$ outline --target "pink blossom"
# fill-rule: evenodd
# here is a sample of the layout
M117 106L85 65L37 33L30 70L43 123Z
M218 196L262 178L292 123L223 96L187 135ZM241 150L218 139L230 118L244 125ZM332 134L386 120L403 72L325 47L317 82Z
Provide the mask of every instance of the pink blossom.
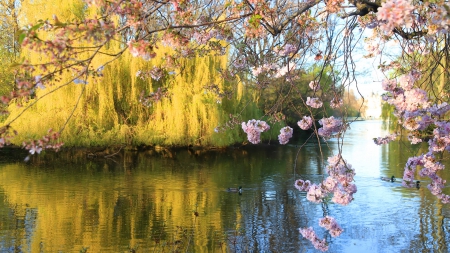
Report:
M343 230L336 221L333 217L329 216L325 216L325 217L319 220L319 225L327 230L329 230L329 233L334 237L336 237L340 235L343 231Z
M322 107L323 103L322 102L319 98L313 98L307 97L306 105L307 105L313 108L318 108Z
M308 227L310 228L300 228L299 231L302 236L310 241L316 249L323 251L323 252L328 250L328 245L325 239L320 240L317 236L315 232L312 227Z
M294 45L287 43L289 44L287 44L277 53L281 56L289 56L289 55L297 52L297 47L294 46Z
M413 187L414 185L414 179L415 173L417 166L421 166L423 165L422 161L423 157L423 155L421 156L408 158L408 160L405 166L404 171L403 180L402 185L406 187Z
M309 116L303 116L303 119L297 122L298 126L303 130L307 130L311 128L313 122L312 121L311 117Z
M277 78L282 77L286 75L291 72L295 68L295 64L289 64L291 65L286 65L278 69L279 70L275 73L275 77Z
M415 144L421 143L422 141L423 140L413 135L408 135L408 139L411 143L412 144L414 145Z
M42 147L34 145L33 144L29 150L29 153L33 155L36 153L36 154L40 154L41 150L42 152Z
M403 75L399 78L399 82L398 82L403 89L406 90L411 90L413 87L416 80L420 78L420 73L416 71Z
M323 183L322 183L325 188L328 192L333 192L335 189L337 185L337 184L336 180L332 177L330 177L330 176L326 178Z
M306 181L299 179L297 180L296 180L294 185L296 189L298 189L300 191L308 191L311 185L311 182L308 180L304 180Z
M417 88L415 89L408 90L404 92L406 106L406 110L409 111L414 111L420 109L418 108L424 109L428 108L430 106L429 104L427 92L421 89Z
M309 87L314 91L318 91L321 87L319 81L315 80L316 81L312 81L309 83Z
M420 128L420 124L417 122L415 118L408 118L403 121L403 127L408 130L411 131L412 131L416 130Z
M133 57L137 57L139 56L145 60L147 61L155 57L156 55L151 44L149 42L143 41L142 40L137 42L133 40L132 40L127 43L130 51Z
M341 107L343 104L343 100L340 98L335 97L335 98L332 99L330 103L330 107L334 109Z
M345 191L351 195L357 192L357 188L355 184L353 183L348 183L347 185L343 186L344 191Z
M351 164L348 163L343 159L341 157L337 163L333 163L334 160L340 157L339 155L333 157L329 157L328 160L329 163L327 167L327 171L329 175L342 185L346 185L353 181L355 174L355 172L351 165ZM331 163L330 161L331 158Z
M319 120L319 124L323 126L318 130L318 134L324 138L330 138L331 136L336 134L341 131L344 127L341 120L334 118L334 116L332 116L328 118L323 118Z
M247 135L249 141L254 144L257 144L261 142L260 135L261 133L266 131L270 129L270 126L264 121L257 120L253 119L254 120L250 120L246 123L242 121L242 128Z
M312 184L308 190L307 195L307 199L312 202L317 203L318 203L322 202L324 197L325 197L326 192L322 189L321 185Z
M290 138L291 138L293 133L293 129L291 127L287 126L285 127L283 127L280 131L280 135L278 137L280 144L284 144L283 145L288 143Z
M265 64L261 66L259 66L256 68L252 68L252 74L255 76L257 76L265 72L268 72L277 69L277 66L274 64Z
M207 44L210 39L212 38L211 33L202 31L195 31L193 35L193 38L198 44L203 45Z
M381 84L383 89L387 91L393 91L397 86L396 80L395 79L387 80L389 79L384 79Z
M375 143L375 144L379 145L386 144L396 139L397 138L397 134L395 133L388 135L384 137L378 137L373 139Z
M152 79L156 81L157 81L162 77L164 73L162 69L158 67L155 67L151 69L149 73Z
M386 34L391 35L394 28L404 26L407 28L411 28L414 19L413 15L414 7L409 0L388 0L382 3L380 8L378 8L377 14L377 18L380 22L380 29L384 31Z
M352 194L338 190L337 189L334 193L332 200L333 202L344 206L349 204L353 199Z

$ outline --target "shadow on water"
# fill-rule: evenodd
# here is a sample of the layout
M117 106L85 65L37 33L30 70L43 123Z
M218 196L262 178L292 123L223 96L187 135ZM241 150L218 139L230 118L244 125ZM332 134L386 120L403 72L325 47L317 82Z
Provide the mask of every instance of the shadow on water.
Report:
M293 186L294 180L300 177L318 183L325 168L316 144L307 144L299 152L298 145L278 146L248 146L240 148L209 151L186 149L171 150L123 151L107 159L92 156L88 160L86 151L72 150L55 154L46 154L33 158L30 164L22 163L23 157L0 163L0 252L99 252L124 252L132 249L136 252L314 252L314 247L297 233L300 227L313 226L321 237L330 241L330 252L448 252L450 206L441 204L424 186L419 189L401 189L400 184L381 181L378 176L400 175L404 158L400 157L395 144L383 147L374 146L371 138L383 135L378 122L354 122L345 144L344 158L356 168L358 190L353 203L345 207L331 203L313 204L305 201L305 193L298 192ZM332 238L317 225L317 219L328 214L336 217L345 231L339 238ZM226 192L226 188L243 186L243 194ZM323 149L325 159L336 151L332 140L331 149Z

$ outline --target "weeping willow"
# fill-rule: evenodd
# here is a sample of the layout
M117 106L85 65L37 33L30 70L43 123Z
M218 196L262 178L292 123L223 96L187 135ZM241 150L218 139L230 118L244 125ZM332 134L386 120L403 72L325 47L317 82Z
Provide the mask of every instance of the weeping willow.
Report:
M59 84L36 90L35 98L27 102L19 101L22 106L18 107L16 103L10 105L10 116L5 122L18 116L25 108L39 99L39 101L29 108L11 125L19 134L12 142L18 144L27 139L36 139L42 137L50 128L56 131L63 129L61 139L67 146L102 146L122 144L137 145L185 146L190 145L213 146L224 146L239 142L245 141L246 137L239 126L221 133L215 133L214 128L230 120L229 114L239 114L242 119L261 118L263 114L256 104L255 95L240 82L228 82L223 79L217 70L226 68L228 56L206 56L180 60L178 69L157 81L150 78L143 79L135 75L139 71L145 71L162 65L164 59L158 57L148 62L125 53L118 59L105 66L102 72L103 77L98 79L89 78L86 84L75 84L63 85L74 76L69 71ZM22 20L32 22L38 17L47 16L57 13L60 20L76 19L90 14L81 1L73 0L59 5L49 5L47 1L24 2ZM162 87L167 89L167 97L145 106L140 99L141 93L149 94ZM204 88L212 84L217 85L220 90L232 90L232 98L219 100L217 95ZM99 55L91 64L95 67L102 67L105 62L111 61L111 56ZM42 56L32 52L22 52L32 62L43 61ZM159 47L156 52L159 56L172 53L170 48ZM111 43L108 50L112 52L119 50L122 45ZM266 138L273 138L279 133L275 130L267 134Z

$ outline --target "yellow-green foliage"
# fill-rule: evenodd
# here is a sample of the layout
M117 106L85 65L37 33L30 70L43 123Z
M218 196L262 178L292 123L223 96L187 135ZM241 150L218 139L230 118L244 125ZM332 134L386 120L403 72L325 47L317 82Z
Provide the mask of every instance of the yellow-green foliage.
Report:
M40 0L22 0L20 8L20 17L21 25L26 25L33 24L39 20L52 19L54 14L62 22L70 21L74 19L82 19L86 14L87 7L86 9L85 1L81 0L66 0L62 1Z
M143 80L135 75L138 70L146 71L163 64L164 57L159 57L147 62L139 58L134 58L127 52L118 59L105 66L102 79L88 79L88 85L70 83L70 85L62 86L74 77L71 72L64 73L59 84L35 91L39 101L13 122L12 127L20 133L12 142L18 144L25 140L41 138L49 128L59 131L64 126L61 138L67 146L103 146L116 144L182 146L191 145L214 146L225 146L233 143L245 141L246 137L239 125L232 129L220 134L213 132L216 127L227 122L230 114L241 113L243 121L253 118L260 118L262 113L253 101L254 96L240 82L226 83L217 70L226 68L227 56L212 56L184 59L179 62L180 67L175 70L175 74L168 74L158 82L150 78ZM79 15L88 15L80 1L65 1L63 5L36 7L39 1L33 1L33 4L25 3L23 13L29 16L26 20L35 21L37 16L50 16L54 12L58 13L59 20L78 18ZM167 88L169 96L147 107L140 102L139 98L142 91L146 94L157 91L159 87ZM204 87L215 83L221 90L233 89L233 99L222 99L220 104L217 94L207 91ZM12 120L35 100L31 100L18 109L17 104L11 104L10 109L11 114L5 122ZM110 56L98 55L91 64L94 69L111 60ZM32 52L23 52L31 62L40 62L43 56ZM160 47L156 50L157 56L173 53L169 48ZM106 51L115 52L120 50L120 44L111 43ZM279 133L275 128L271 134L275 136ZM33 13L37 9L41 9L42 13ZM43 96L54 90L49 96Z
M181 63L183 71L164 80L156 81L150 79L142 80L134 75L140 69L147 69L162 64L159 60L145 62L126 53L121 58L107 66L103 72L103 78L95 80L89 79L87 85L79 84L70 84L43 98L28 110L12 125L21 135L15 141L16 143L29 138L41 138L50 127L58 131L70 116L82 92L80 101L62 135L62 140L68 145L86 146L119 144L150 145L193 145L222 146L245 140L245 136L239 125L233 130L218 134L214 132L215 127L229 120L229 113L233 114L244 108L243 119L258 118L262 115L253 101L248 106L245 102L249 97L241 83L227 84L216 71L219 67L224 68L227 60L226 56L212 56L185 60ZM144 106L138 99L142 90L147 93L154 92L161 86L168 87L169 97L154 103L149 107ZM211 92L207 92L203 86L215 83L221 88L237 87L234 97L229 101L223 98L222 103L217 103L218 97ZM9 120L14 117L25 107L19 108L11 104ZM58 86L53 86L36 92L38 98ZM93 65L98 67L100 63L109 59L100 57ZM165 49L160 49L158 53L163 55ZM62 79L67 80L70 76Z

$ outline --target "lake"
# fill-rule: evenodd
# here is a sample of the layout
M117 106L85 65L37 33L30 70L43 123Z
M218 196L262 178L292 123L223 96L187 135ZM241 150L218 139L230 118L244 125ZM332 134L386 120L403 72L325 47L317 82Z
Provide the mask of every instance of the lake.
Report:
M423 152L423 147L411 148L398 142L382 146L374 145L372 138L386 135L382 121L359 121L352 124L343 144L344 158L357 170L355 179L358 189L354 200L348 207L331 203L316 204L306 201L305 194L296 190L293 185L298 177L319 183L325 172L326 158L337 153L338 143L334 139L320 149L316 140L301 146L301 141L284 146L266 144L208 151L191 149L132 151L121 151L109 158L103 155L91 156L81 150L69 150L35 156L27 163L23 162L27 152L0 150L0 252L316 252L313 246L298 233L300 227L314 227L320 238L327 238L331 252L448 252L450 241L450 205L443 204L426 189L427 179L423 180L421 188L403 189L400 182L387 182L380 180L380 176L401 178L407 157L404 153ZM326 215L334 216L345 231L340 237L333 238L318 225L318 219ZM226 192L227 188L242 186L242 194ZM450 173L446 170L442 177L450 182ZM447 187L445 193L450 193Z

